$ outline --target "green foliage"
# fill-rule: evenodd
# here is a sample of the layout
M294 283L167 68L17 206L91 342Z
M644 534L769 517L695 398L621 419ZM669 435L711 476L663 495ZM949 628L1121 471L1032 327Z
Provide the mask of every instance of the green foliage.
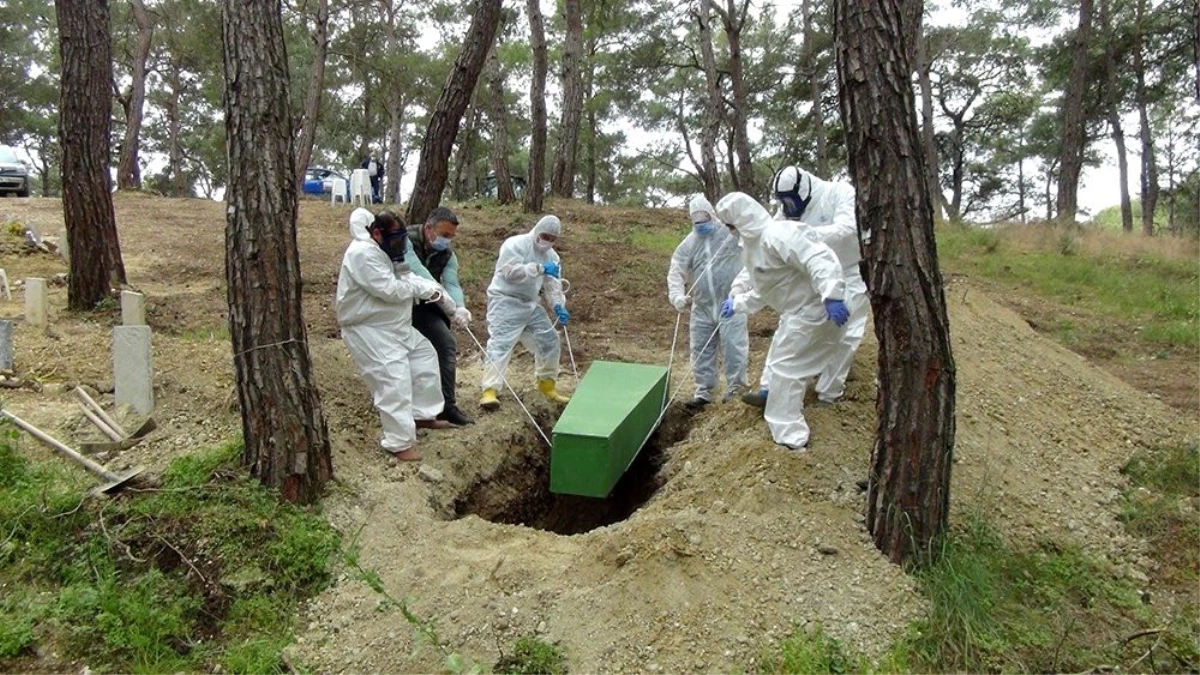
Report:
M930 612L904 641L914 664L934 672L969 671L1071 672L1121 660L1118 635L1145 625L1152 618L1142 609L1137 591L1103 564L1077 549L1049 546L1027 552L1009 547L992 525L977 514L947 535L932 562L914 572L930 603Z
M512 653L503 655L493 667L493 673L507 675L565 675L569 672L566 656L557 644L547 642L535 636L521 636L514 644Z
M105 502L84 500L84 484L48 465L31 465L16 452L11 440L0 444L0 544L0 584L14 591L1 601L0 660L19 656L37 646L53 644L62 659L86 659L94 669L124 672L164 672L207 670L218 664L227 672L282 672L281 650L290 642L296 603L320 591L329 582L331 558L339 547L339 538L326 521L311 511L281 503L277 496L246 475L240 466L241 444L233 443L175 460L161 476L161 487L126 493Z
M688 232L688 228L681 228L677 231L666 230L660 229L634 229L630 236L630 243L633 247L666 256L670 256Z
M826 674L865 673L870 671L870 661L862 654L849 654L838 640L826 634L822 626L818 625L812 630L796 629L780 643L777 649L766 652L759 659L757 672L785 674Z
M947 273L976 276L1012 287L1015 294L1030 293L1097 315L1102 320L1094 327L1071 324L1075 339L1082 339L1086 330L1094 330L1096 339L1108 341L1103 335L1115 326L1140 336L1141 343L1164 349L1194 350L1200 343L1200 274L1191 258L1148 250L1126 249L1121 241L1109 242L1096 233L1017 226L989 230L951 225L938 231L937 242L940 260ZM1185 239L1163 244L1185 251L1196 246L1195 240Z

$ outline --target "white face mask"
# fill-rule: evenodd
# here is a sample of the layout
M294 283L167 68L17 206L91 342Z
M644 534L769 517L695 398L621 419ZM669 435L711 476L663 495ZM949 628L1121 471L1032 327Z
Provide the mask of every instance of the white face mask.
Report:
M534 242L534 249L541 253L545 253L553 249L553 244L538 237Z

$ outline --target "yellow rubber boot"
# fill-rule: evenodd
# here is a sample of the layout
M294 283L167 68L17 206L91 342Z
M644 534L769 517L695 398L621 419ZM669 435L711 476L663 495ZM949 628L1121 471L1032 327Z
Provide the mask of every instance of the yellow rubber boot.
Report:
M555 380L547 378L538 381L538 389L541 394L550 401L556 403L566 403L570 401L570 397L557 392Z
M479 402L480 406L485 410L490 411L496 410L500 407L500 403L498 399L496 390L488 388L484 390Z

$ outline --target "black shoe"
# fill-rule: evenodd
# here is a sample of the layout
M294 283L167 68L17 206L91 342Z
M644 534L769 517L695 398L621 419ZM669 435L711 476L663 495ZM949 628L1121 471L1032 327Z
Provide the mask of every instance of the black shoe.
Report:
M457 426L464 426L474 424L474 420L466 415L456 406L450 406L437 416L437 419L446 421Z
M748 391L740 397L742 402L755 407L765 408L769 392L765 387L760 389Z
M690 412L699 412L704 407L710 404L710 400L701 397L697 397L689 402L684 404L684 408Z

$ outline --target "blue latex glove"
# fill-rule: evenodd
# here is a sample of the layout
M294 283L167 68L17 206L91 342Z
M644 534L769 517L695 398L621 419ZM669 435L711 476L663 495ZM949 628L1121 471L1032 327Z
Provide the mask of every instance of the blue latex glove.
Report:
M734 307L734 302L732 298L727 298L722 303L720 311L720 317L723 319L727 319L733 316L735 312Z
M560 267L557 263L550 261L543 264L543 271L545 275L555 278L560 278Z
M559 323L565 326L568 323L570 316L566 309L561 304L557 304L552 308L558 319Z
M835 323L839 327L843 326L848 320L849 316L849 312L845 304L842 300L832 299L826 299L824 302L827 318Z

